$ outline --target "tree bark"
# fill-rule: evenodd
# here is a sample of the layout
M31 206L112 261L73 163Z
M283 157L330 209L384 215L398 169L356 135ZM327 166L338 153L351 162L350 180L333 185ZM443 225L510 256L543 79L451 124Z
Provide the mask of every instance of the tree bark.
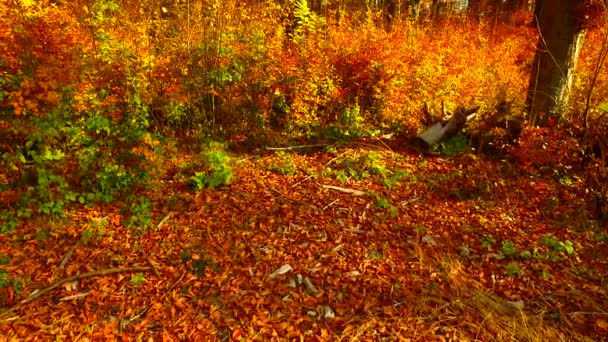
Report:
M481 1L479 0L469 0L467 4L467 14L472 20L476 22L480 22L481 16Z
M540 36L538 41L530 78L526 105L530 118L531 123L535 125L540 113L544 113L548 115L562 115L566 112L575 65L584 35L583 23L584 19L579 13L584 0L543 0L541 9L537 7L537 24Z

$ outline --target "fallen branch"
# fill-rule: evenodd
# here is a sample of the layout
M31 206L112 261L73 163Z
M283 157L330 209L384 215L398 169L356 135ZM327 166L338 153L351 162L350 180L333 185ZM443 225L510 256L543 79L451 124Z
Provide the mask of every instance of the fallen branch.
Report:
M146 266L135 266L137 267L117 268L113 268L96 271L80 274L75 275L67 278L62 279L45 288L33 291L29 296L5 311L3 314L8 312L15 311L22 306L51 291L65 284L84 279L98 276L102 276L117 273L135 272L150 271L152 267Z
M65 267L67 263L73 254L76 248L80 245L80 241L79 240L76 244L71 247L70 248L62 260L58 267L62 271Z
M310 145L300 145L284 147L266 147L266 150L278 151L291 150L302 149L307 148L311 148L327 146L327 144L314 144Z
M352 194L358 196L363 196L369 194L366 192L354 189L345 188L336 186L329 185L325 185L321 184L321 187L326 189L330 189L343 192Z
M70 300L83 298L89 295L89 292L83 292L85 293L80 293L73 295L68 296L60 298L59 301L68 301Z
M337 199L333 201L327 205L322 209L324 211L325 210L334 204L339 200Z
M314 177L314 175L310 175L300 181L291 186L293 188L302 183Z
M173 216L175 212L171 211L161 220L157 226L157 229L160 230L165 223Z
M156 277L160 278L161 275L160 274L156 266L152 260L148 257L146 257L146 260L149 265L152 269L152 270Z

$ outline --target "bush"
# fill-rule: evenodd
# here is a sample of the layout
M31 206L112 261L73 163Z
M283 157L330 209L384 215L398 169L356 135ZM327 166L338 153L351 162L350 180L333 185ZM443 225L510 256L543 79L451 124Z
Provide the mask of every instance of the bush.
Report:
M225 146L223 144L215 142L211 142L202 154L202 155L206 162L206 166L207 170L195 173L195 175L189 178L188 183L193 190L198 191L208 188L213 189L222 186L230 185L234 177L233 169L230 164L231 159L228 154L224 151Z

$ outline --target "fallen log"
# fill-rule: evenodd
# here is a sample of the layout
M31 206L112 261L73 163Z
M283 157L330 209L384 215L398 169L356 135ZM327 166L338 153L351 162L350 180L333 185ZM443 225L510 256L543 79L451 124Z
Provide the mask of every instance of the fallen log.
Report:
M460 105L449 118L444 118L437 122L430 124L425 131L422 132L417 135L415 145L422 148L427 149L436 144L458 134L463 129L467 122L473 118L479 107L468 109ZM423 109L428 118L433 116L428 114L428 108Z

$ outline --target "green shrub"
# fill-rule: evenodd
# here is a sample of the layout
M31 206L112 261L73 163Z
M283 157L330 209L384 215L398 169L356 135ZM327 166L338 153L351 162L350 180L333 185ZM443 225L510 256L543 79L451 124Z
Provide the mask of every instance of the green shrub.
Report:
M230 164L231 158L224 150L224 145L216 142L211 142L206 150L202 154L205 159L207 171L196 172L195 175L189 178L188 183L191 188L196 191L200 191L206 188L214 189L215 188L228 185L232 182L234 175L233 170Z
M297 166L289 156L283 151L279 151L275 153L279 160L275 163L272 164L267 167L270 171L276 172L283 175L294 176L297 172Z

